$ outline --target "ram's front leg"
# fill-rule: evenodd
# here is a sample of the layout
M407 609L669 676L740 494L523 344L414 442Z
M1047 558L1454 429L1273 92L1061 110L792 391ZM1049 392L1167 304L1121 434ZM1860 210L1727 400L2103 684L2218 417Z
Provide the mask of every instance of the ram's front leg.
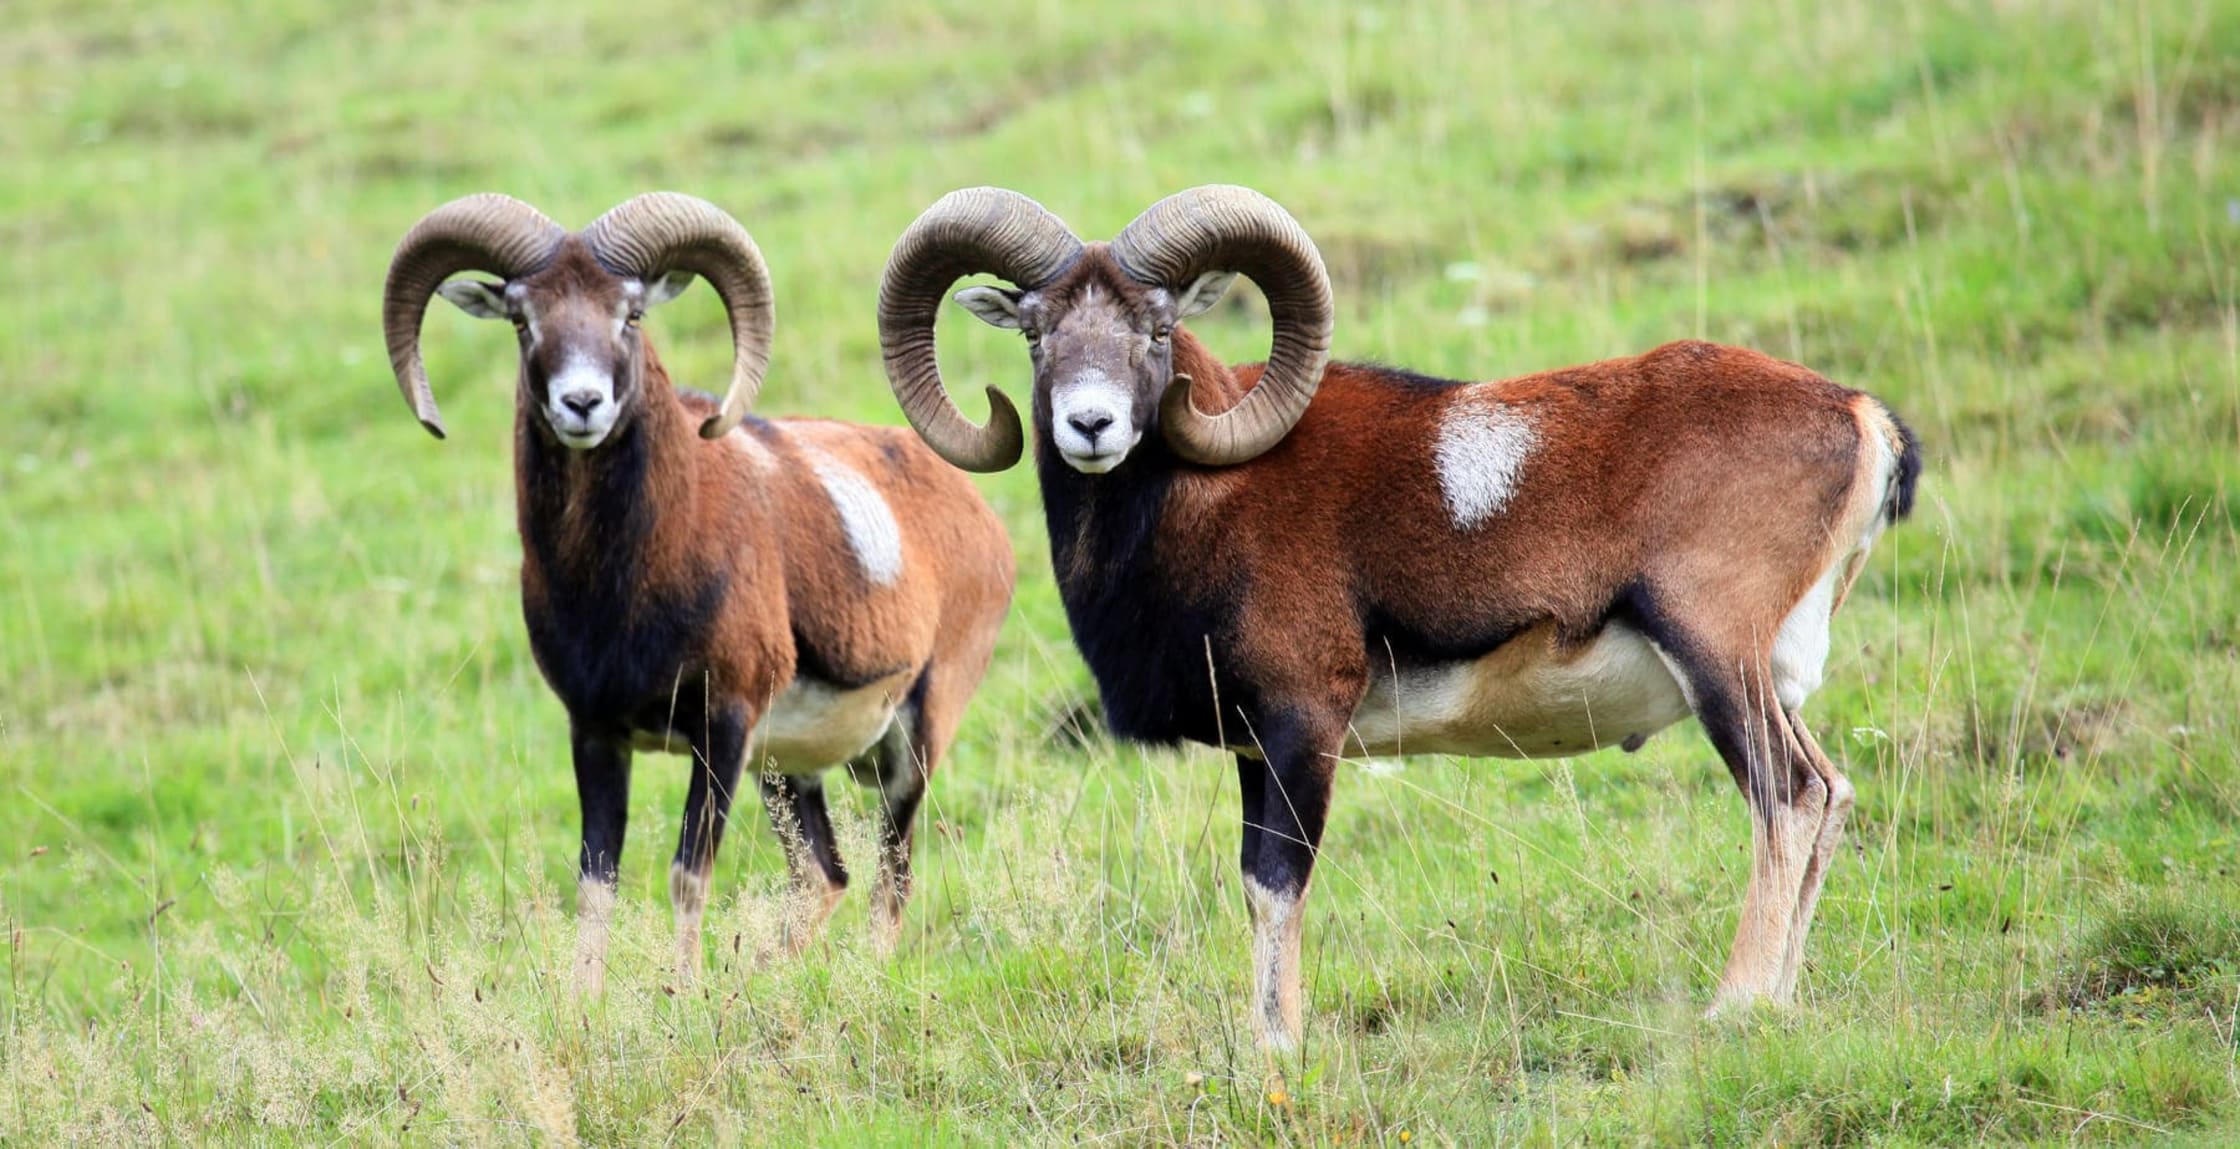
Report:
M1296 1049L1302 1034L1301 948L1303 908L1326 819L1343 726L1341 721L1322 721L1314 717L1276 716L1257 732L1261 757L1238 756L1243 818L1241 853L1243 883L1254 930L1252 997L1253 1022L1260 1045L1275 1052Z
M670 889L679 950L679 977L690 979L697 974L703 955L701 924L714 862L738 786L751 717L745 705L712 706L702 732L692 740L693 769L677 851L672 866Z
M570 733L582 821L579 866L578 927L574 972L579 991L594 997L604 990L609 923L616 900L618 865L625 834L632 755L626 739L592 731L577 723Z

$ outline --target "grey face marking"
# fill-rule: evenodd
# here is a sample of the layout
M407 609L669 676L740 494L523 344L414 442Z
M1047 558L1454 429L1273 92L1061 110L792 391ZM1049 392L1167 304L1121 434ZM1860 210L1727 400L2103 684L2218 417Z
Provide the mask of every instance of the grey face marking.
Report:
M1164 290L1144 288L1133 302L1114 291L1099 291L1094 283L1085 285L1062 314L1043 316L1036 356L1038 390L1046 392L1051 440L1066 464L1083 474L1100 474L1118 467L1141 440L1171 371L1171 304ZM1035 323L1034 310L1056 311L1045 304L1026 313L1029 324Z
M441 296L477 318L508 320L520 339L525 403L531 403L559 443L574 450L594 449L609 439L633 401L641 346L636 325L646 309L674 298L694 281L690 273L673 272L648 283L590 271L581 266L555 268L503 284L457 279L439 287Z
M570 448L587 449L597 446L612 430L619 408L615 400L612 371L578 351L571 351L548 382L545 414L556 436Z
M548 304L525 292L519 310L528 325L529 345L524 352L532 363L554 364L545 379L543 415L560 443L574 450L589 450L602 444L613 431L622 410L621 382L632 366L631 325L644 307L645 289L637 280L624 280L617 298L608 301L567 297Z
M1069 467L1086 474L1100 474L1118 467L1141 442L1172 377L1172 331L1175 323L1211 308L1234 278L1234 273L1216 271L1198 277L1177 296L1164 288L1136 283L1082 282L1077 289L1063 283L1030 292L987 287L966 288L955 296L958 303L992 326L1022 331L1034 356L1038 417L1047 410L1046 436Z

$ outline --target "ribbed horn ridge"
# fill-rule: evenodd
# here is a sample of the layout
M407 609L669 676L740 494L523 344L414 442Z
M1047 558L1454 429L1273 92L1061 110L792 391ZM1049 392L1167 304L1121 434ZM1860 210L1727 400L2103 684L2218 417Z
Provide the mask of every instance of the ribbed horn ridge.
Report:
M502 194L482 193L451 201L424 216L401 240L389 266L383 297L383 325L391 362L401 393L422 425L440 440L447 433L426 375L418 343L424 312L437 288L449 277L463 271L484 271L508 280L532 273L548 263L567 233L531 205Z
M896 242L881 285L878 313L882 352L890 384L910 424L937 454L961 469L978 472L1001 471L1015 464L1024 452L1024 430L1016 407L997 387L989 386L990 419L985 426L973 424L946 394L936 359L934 322L944 294L957 279L979 272L997 275L1029 291L1050 281L1080 254L1083 245L1070 228L1032 199L1004 188L980 187L950 192L925 211Z
M1115 238L1110 249L1123 270L1138 281L1178 291L1209 270L1234 271L1254 280L1268 300L1272 321L1271 352L1261 379L1239 404L1220 415L1206 416L1193 405L1186 382L1170 385L1162 403L1163 432L1172 449L1189 461L1214 467L1244 462L1276 446L1304 414L1318 387L1328 358L1334 315L1331 289L1322 258L1303 228L1280 204L1249 188L1209 184L1168 196L1145 211Z
M733 371L718 414L702 423L701 436L717 439L734 429L752 406L768 369L774 325L773 293L767 266L752 237L735 219L708 201L674 191L641 194L609 210L582 231L583 240L600 263L617 274L648 281L675 269L705 277L727 310L734 349Z

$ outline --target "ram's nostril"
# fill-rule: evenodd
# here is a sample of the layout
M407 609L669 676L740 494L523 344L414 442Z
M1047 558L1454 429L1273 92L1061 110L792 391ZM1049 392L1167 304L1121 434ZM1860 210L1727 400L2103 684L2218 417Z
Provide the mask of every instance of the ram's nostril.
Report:
M1093 443L1099 434L1114 422L1114 416L1109 413L1101 411L1092 411L1068 416L1068 422L1073 428Z
M599 391L591 389L580 389L569 392L562 396L562 404L581 417L587 417L604 402L604 397Z

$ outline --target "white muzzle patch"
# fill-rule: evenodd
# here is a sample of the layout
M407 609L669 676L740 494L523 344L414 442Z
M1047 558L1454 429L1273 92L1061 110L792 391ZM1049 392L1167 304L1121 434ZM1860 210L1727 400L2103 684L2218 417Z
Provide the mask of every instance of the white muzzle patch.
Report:
M1067 464L1084 474L1100 474L1116 468L1142 439L1142 430L1133 423L1134 400L1131 391L1101 371L1092 370L1052 389L1052 439Z
M569 355L560 370L549 380L545 410L548 421L558 438L572 449L588 449L598 446L610 433L619 414L619 406L614 398L612 374L579 353Z

